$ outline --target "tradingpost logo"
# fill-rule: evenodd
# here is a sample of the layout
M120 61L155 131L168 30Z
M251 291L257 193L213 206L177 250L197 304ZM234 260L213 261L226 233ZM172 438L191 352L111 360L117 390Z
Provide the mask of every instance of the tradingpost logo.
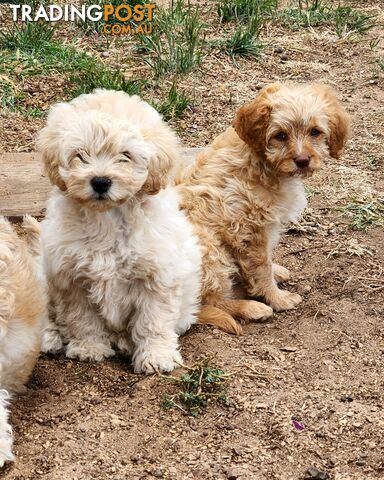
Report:
M31 5L21 4L9 4L12 14L13 21L32 22L42 21L53 22L61 21L72 22L100 22L101 31L98 32L110 35L133 34L152 34L154 11L157 5L153 3L136 4L132 1L130 5L124 3L117 5L107 3L103 4L80 5L64 4L38 5L33 9ZM5 3L1 0L0 3Z

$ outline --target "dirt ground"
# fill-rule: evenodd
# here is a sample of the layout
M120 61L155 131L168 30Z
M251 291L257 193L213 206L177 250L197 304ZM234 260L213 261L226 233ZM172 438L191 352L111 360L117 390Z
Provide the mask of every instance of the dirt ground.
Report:
M134 375L127 360L122 358L93 364L71 361L61 356L41 358L25 393L12 404L12 422L14 426L16 463L5 470L2 478L9 480L171 479L301 480L311 465L328 475L307 478L343 480L373 480L384 478L384 425L383 228L379 227L363 232L352 230L349 225L351 219L338 210L355 199L384 197L383 159L384 105L383 76L375 60L383 57L383 45L370 49L368 39L382 35L382 23L363 40L353 44L340 40L326 28L290 32L278 26L270 26L263 37L272 44L264 50L259 61L239 59L237 67L223 54L217 54L183 81L196 98L195 109L173 123L187 145L204 145L227 126L241 103L254 97L261 86L277 80L288 80L325 82L335 87L353 118L353 137L342 160L328 160L321 173L307 182L311 203L301 223L288 231L283 237L276 256L280 263L292 270L293 277L286 287L303 295L303 303L295 310L275 315L270 323L244 325L244 336L235 338L212 328L195 326L181 341L184 360L188 365L212 356L216 365L233 374L228 386L229 406L213 403L197 418L188 417L178 410L165 411L161 406L163 396L174 388L158 376L146 377ZM12 139L12 150L27 150L31 142L31 131L41 122L29 120L34 126L24 125ZM18 117L1 118L2 128L14 129ZM384 2L371 1L355 3L378 10ZM292 417L303 423L306 429L299 431L292 426ZM289 60L283 61L275 50L276 46L282 47Z

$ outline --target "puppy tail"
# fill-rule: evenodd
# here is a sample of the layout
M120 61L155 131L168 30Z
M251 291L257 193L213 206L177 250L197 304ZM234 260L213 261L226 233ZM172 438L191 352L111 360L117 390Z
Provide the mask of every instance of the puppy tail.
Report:
M35 257L39 256L41 254L40 239L41 230L39 222L36 219L29 215L23 217L23 222L22 226L26 234L26 239L29 249L30 253Z
M243 331L241 325L229 314L218 308L211 305L203 305L199 313L198 319L197 323L202 324L211 325L215 326L224 332L236 335L242 335Z

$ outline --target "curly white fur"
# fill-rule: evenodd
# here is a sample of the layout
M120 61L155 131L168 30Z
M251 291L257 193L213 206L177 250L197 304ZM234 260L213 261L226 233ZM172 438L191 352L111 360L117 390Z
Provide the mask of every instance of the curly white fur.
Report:
M178 348L178 336L186 331L195 320L199 302L200 288L201 252L185 214L179 210L179 201L174 189L166 186L179 162L176 138L154 109L137 97L130 97L124 93L99 90L93 94L81 96L69 104L60 104L51 110L47 126L40 135L39 143L51 180L60 188L55 188L48 203L47 214L42 226L45 264L55 321L45 332L43 350L53 352L65 346L66 356L99 361L114 354L117 348L131 355L135 372L151 373L156 370L170 371L182 361ZM95 176L111 179L109 191L100 196L93 191L90 183Z

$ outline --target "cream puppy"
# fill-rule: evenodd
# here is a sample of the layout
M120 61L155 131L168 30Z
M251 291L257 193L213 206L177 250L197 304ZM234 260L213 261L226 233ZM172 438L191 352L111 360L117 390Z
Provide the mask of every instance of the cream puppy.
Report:
M42 325L46 317L46 300L39 249L39 223L31 217L26 217L23 224L26 235L26 242L19 238L10 225L4 218L0 216L0 468L6 460L10 461L14 459L12 452L12 429L8 422L8 411L7 407L12 393L21 391L31 373L39 355Z
M185 213L179 209L179 201L175 190L168 185L179 165L177 138L154 109L138 97L115 91L97 90L91 94L81 96L69 103L60 103L51 108L47 124L40 134L38 144L49 176L55 187L48 203L46 218L42 225L42 239L45 255L45 264L54 321L45 332L43 349L48 352L58 351L64 346L67 357L99 361L114 354L117 348L131 355L135 372L151 373L157 370L169 371L183 361L178 349L178 336L186 331L196 319L200 293L201 251Z

